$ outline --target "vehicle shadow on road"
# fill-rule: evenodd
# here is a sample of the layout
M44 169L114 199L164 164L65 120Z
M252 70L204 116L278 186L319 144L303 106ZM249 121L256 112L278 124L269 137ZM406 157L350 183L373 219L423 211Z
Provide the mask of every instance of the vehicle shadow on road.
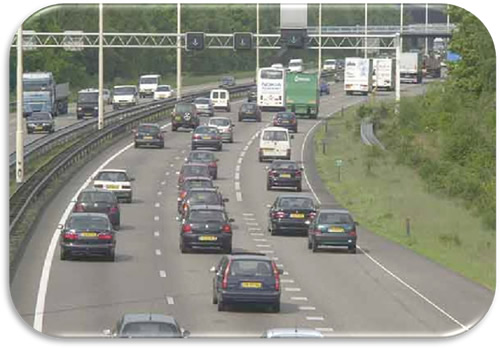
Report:
M117 230L117 233L121 233L123 231L131 231L135 230L135 226L131 225L121 225L119 230Z
M229 312L248 313L262 313L260 312L275 314L277 315L282 314L290 314L299 312L299 308L296 304L281 302L280 305L280 313L273 313L270 309L268 305L258 304L228 304L225 310Z

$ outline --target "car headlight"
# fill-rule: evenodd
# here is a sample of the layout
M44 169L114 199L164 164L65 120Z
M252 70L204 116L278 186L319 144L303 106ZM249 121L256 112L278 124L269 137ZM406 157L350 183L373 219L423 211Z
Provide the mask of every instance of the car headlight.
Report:
M78 107L77 110L80 111L82 110L82 107Z
M96 106L95 105L94 110L98 110L98 106Z

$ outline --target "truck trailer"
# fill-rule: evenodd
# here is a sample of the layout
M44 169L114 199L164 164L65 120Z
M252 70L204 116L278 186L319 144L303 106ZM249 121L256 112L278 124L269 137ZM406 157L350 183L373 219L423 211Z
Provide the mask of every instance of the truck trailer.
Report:
M415 52L405 52L401 54L400 63L400 73L401 83L422 83L422 54Z
M352 57L350 58L346 58L345 62L344 79L344 89L347 95L351 95L355 93L360 93L366 95L371 92L372 88L372 79L373 63L371 59L365 58Z
M390 58L374 58L373 61L373 87L376 87L377 89L394 90L395 86L395 70L396 66L395 64L395 60Z
M286 110L293 112L298 116L303 115L313 119L317 118L319 110L319 90L317 73L288 73L286 76Z

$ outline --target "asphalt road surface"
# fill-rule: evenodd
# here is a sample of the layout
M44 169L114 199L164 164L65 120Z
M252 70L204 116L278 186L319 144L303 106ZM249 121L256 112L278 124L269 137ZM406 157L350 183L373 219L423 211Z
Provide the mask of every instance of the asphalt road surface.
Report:
M300 327L317 328L326 335L341 336L449 336L469 329L488 311L494 293L404 248L359 227L358 232L358 253L354 255L338 250L313 253L307 249L305 237L271 236L267 229L267 204L272 202L281 191L266 191L265 163L258 163L256 133L270 122L273 113L263 113L263 122L237 122L236 115L241 101L235 101L231 113L218 112L217 115L230 116L235 123L235 144L224 144L223 151L216 154L219 159L219 178L216 182L223 194L231 200L226 205L230 216L234 218L233 251L265 251L283 267L281 313L267 313L258 308L236 308L227 312L219 312L211 302L212 273L208 270L219 261L221 255L206 253L181 254L179 250L179 224L176 220L177 173L190 149L190 132L171 133L169 126L164 149L136 149L131 146L132 138L117 143L99 155L70 180L46 208L27 247L11 286L11 293L14 305L27 324L51 336L101 336L103 329L112 327L121 314L133 312L158 312L171 314L195 337L257 337L266 329L282 327ZM101 164L122 149L120 154L106 164L106 168L126 168L135 178L133 203L121 205L122 229L118 232L116 262L111 263L98 260L59 261L59 249L53 241L57 226L75 193ZM312 194L321 204L336 205L335 199L324 188L315 170L311 130L322 121L300 119L299 132L292 141L292 159L304 161L306 180L302 181L305 194ZM320 118L353 104L365 101L367 97L345 96L340 85L332 88L333 95L322 97ZM404 86L403 94L422 93L424 86ZM390 98L393 93L381 93L381 97Z

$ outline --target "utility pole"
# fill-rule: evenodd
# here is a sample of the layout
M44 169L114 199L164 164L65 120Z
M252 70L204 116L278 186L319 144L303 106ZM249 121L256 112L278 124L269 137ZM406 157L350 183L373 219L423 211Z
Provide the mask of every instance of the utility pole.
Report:
M99 5L99 59L98 57L99 62L98 73L99 77L98 85L99 83L98 98L98 130L103 129L104 123L104 114L103 91L103 5L101 2Z
M321 73L322 51L321 46L322 48L322 37L321 39L322 31L322 5L323 4L319 3L319 10L318 31L319 35L318 40L319 44L318 51L318 84L319 82L321 77Z
M426 3L425 6L425 34L426 32L425 41L425 50L424 52L427 57L428 53L428 38L427 34L428 28L428 3Z
M369 4L365 3L365 37L364 44L365 48L364 57L366 60L367 56L367 48L368 44L367 39L368 30L367 27L368 19L368 15L367 11L368 9L368 5Z
M18 30L17 37L17 99L16 114L17 118L16 141L16 183L22 183L24 180L24 131L23 108L23 82L22 78L23 74L23 53L22 49L23 45L22 28L22 23Z
M403 32L403 22L404 24L403 15L403 8L404 6L402 2L400 5L400 37L401 47L403 44L403 40L402 36Z
M399 112L400 92L400 60L402 47L401 40L401 35L398 33L396 33L395 41L396 53L396 62L395 60L396 68L396 73L395 71L396 77L395 93L396 105L396 112Z
M176 99L179 100L182 98L181 85L182 84L181 77L182 61L181 38L181 5L179 2L177 5L177 44L176 42L177 50L177 82Z
M256 6L256 39L255 37L256 45L256 78L257 78L260 65L259 64L259 35L260 31L259 16L259 4L257 1Z

